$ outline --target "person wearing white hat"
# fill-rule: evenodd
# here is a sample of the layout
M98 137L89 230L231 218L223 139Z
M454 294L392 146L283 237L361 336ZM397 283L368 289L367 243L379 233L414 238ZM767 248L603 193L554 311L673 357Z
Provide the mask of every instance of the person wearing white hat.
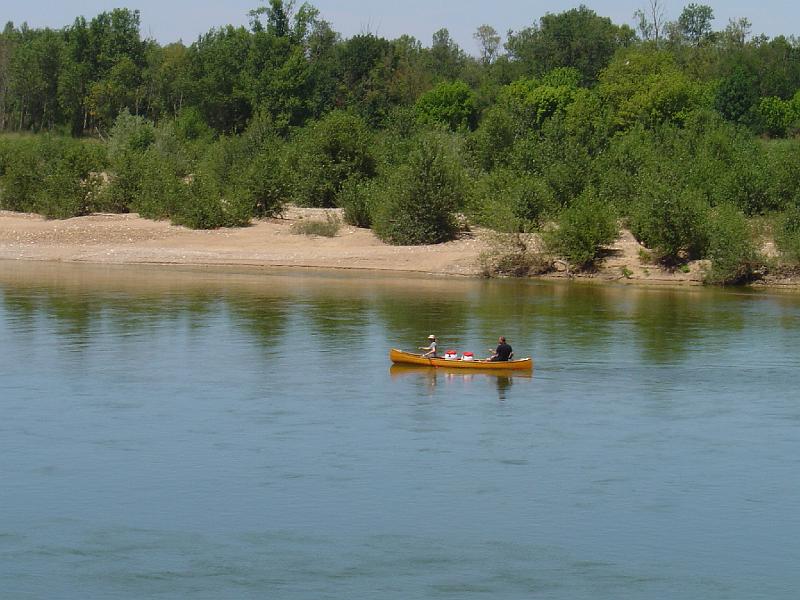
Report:
M432 334L428 336L429 346L425 347L420 347L417 349L428 351L422 357L436 357L436 349L437 343L435 335Z

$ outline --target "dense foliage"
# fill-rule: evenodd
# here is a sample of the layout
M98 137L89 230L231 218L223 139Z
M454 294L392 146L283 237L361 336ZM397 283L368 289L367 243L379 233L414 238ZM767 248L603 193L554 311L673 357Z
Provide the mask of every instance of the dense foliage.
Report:
M579 266L588 267L624 225L664 263L677 267L691 258L711 259L708 281L728 283L757 274L760 261L749 221L769 219L784 260L800 261L800 50L797 38L751 36L748 19L732 20L724 30L714 32L712 8L690 3L671 23L645 11L636 11L636 29L615 23L584 6L543 17L502 39L489 24L476 30L477 59L459 47L444 28L435 33L429 47L406 35L392 41L367 33L344 39L310 5L271 0L250 12L250 26L212 29L187 46L179 42L163 46L141 36L138 11L116 9L56 30L7 24L0 35L0 142L0 209L40 212L54 219L96 211L135 211L144 216L202 228L245 225L253 217L278 215L286 204L343 208L346 222L373 229L383 240L404 245L451 240L466 221L517 236L546 229L551 249Z

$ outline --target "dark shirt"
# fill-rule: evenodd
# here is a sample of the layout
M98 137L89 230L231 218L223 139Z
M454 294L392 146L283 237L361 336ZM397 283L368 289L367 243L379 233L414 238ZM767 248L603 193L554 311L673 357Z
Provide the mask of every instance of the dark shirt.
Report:
M508 361L512 352L512 348L509 344L505 343L500 343L497 347L495 352L497 356L495 360L500 361Z

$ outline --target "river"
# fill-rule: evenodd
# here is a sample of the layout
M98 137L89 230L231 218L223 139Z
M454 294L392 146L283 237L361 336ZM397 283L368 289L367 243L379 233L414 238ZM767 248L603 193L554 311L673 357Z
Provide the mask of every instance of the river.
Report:
M7 263L0 265L0 577L5 598L462 598L795 599L800 583L800 393L800 294L418 277L304 272ZM442 347L483 354L506 334L517 356L534 357L534 375L515 377L390 368L388 350L421 346L430 332L440 337Z

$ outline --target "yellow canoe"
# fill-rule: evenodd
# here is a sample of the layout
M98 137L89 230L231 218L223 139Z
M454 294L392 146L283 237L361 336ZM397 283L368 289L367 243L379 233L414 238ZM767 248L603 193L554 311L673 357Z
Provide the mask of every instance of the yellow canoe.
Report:
M448 366L432 368L428 365L397 364L393 363L389 370L390 376L394 379L414 375L435 378L439 376L451 377L471 378L475 376L480 376L513 378L531 378L533 374L533 370L503 369L479 367L475 368L451 368Z
M456 368L490 370L531 370L533 366L533 362L531 358L526 358L507 361L499 361L477 360L470 361L446 359L440 357L434 358L428 358L424 357L420 354L411 353L396 349L390 349L390 358L393 363L429 366L434 367Z

